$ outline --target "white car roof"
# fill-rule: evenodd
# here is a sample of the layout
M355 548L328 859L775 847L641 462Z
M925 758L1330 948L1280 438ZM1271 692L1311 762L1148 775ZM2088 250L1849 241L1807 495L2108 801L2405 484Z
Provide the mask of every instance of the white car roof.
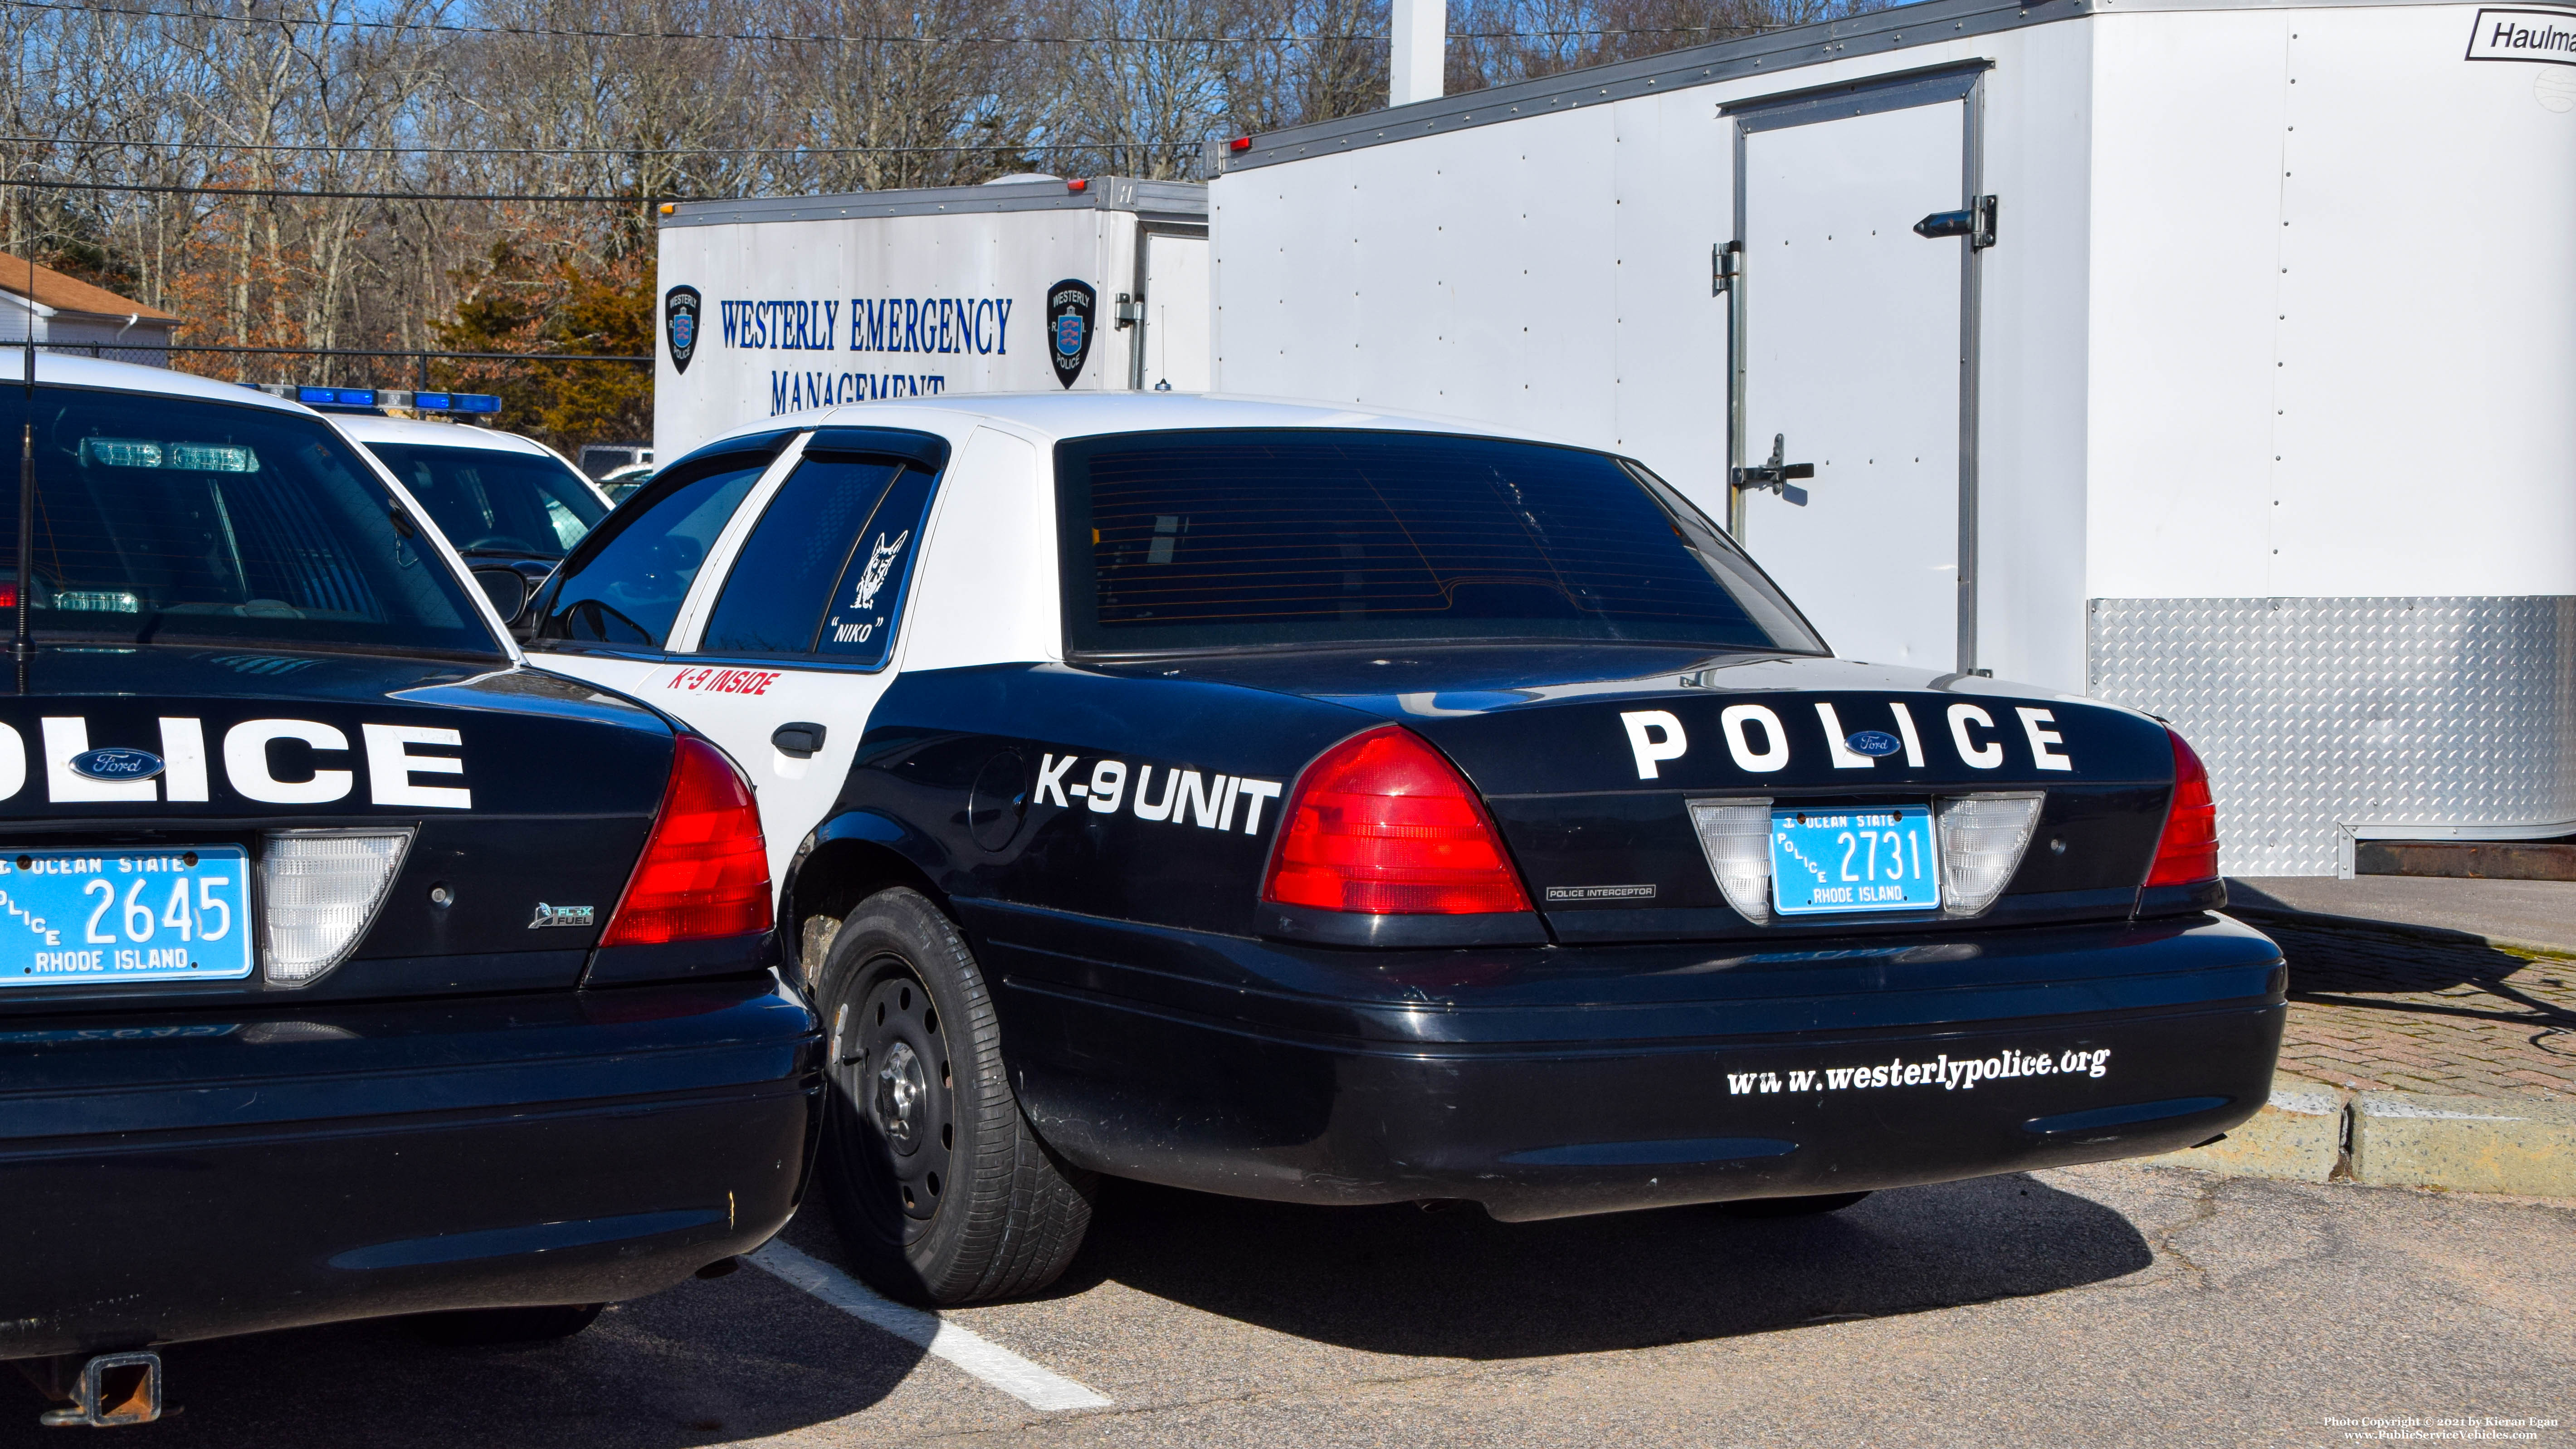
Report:
M451 422L336 413L328 418L344 435L357 442L452 447L523 453L547 457L555 456L538 443L515 434Z
M784 415L733 429L708 440L824 426L928 427L959 435L986 421L1046 441L1115 433L1211 428L1356 428L1449 433L1564 444L1561 438L1469 420L1330 403L1239 395L1144 392L968 394L845 405Z
M319 416L304 405L239 384L165 369L42 351L34 370L38 384L86 387L198 399L276 409L311 416ZM24 381L25 347L0 344L0 382L16 385Z

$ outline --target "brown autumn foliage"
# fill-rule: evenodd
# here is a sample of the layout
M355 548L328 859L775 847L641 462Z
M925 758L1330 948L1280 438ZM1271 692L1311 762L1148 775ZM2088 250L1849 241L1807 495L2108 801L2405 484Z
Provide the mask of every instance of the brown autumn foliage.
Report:
M17 63L0 69L0 126L0 149L0 175L39 182L9 190L6 245L189 319L182 344L333 350L340 355L191 354L182 366L229 378L407 386L423 380L418 358L350 356L363 351L648 353L652 344L652 200L971 184L1018 171L1196 177L1203 140L1367 111L1385 104L1387 0L395 0L205 0L99 6L0 6L0 37ZM1879 5L1883 0L1451 0L1448 85L1464 91ZM429 381L504 395L503 424L565 447L648 435L649 370L633 364L438 360ZM507 198L572 195L589 201L409 199L421 193Z

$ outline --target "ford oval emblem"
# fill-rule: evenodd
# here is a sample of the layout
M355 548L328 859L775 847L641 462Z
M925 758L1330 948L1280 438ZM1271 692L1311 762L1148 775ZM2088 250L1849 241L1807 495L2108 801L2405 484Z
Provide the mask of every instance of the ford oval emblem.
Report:
M74 773L93 780L114 782L148 780L161 775L165 767L163 759L150 751L127 748L106 748L87 751L72 757L68 764Z
M1844 742L1848 748L1857 753L1874 757L1885 757L1899 752L1903 747L1899 739L1883 731L1865 730L1851 733Z

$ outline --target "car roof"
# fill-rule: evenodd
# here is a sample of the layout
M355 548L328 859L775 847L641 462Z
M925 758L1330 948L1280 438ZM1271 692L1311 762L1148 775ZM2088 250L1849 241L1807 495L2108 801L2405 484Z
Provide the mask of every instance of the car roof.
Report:
M535 441L507 432L444 421L393 418L361 414L332 414L330 420L345 435L358 442L434 446L515 452L550 457L551 453Z
M38 384L84 387L198 399L277 410L318 417L311 408L239 384L161 368L45 352L36 360L35 377ZM24 381L25 347L0 344L0 381L15 385Z
M1104 434L1211 428L1334 428L1449 433L1551 443L1565 443L1567 439L1465 419L1333 403L1242 395L1145 392L968 394L845 405L780 416L729 430L714 439L820 426L918 426L942 420L960 434L980 422L993 422L1052 441Z

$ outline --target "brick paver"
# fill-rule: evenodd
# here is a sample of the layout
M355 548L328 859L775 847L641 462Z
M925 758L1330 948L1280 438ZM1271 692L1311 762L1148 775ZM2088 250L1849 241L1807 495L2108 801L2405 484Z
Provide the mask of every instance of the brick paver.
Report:
M2285 1072L2358 1088L2482 1096L2517 1095L2576 1101L2576 959L2506 952L2473 942L2455 943L2395 933L2294 924L2275 919L2256 923L2282 945L2289 967L2290 1009L2280 1063Z

